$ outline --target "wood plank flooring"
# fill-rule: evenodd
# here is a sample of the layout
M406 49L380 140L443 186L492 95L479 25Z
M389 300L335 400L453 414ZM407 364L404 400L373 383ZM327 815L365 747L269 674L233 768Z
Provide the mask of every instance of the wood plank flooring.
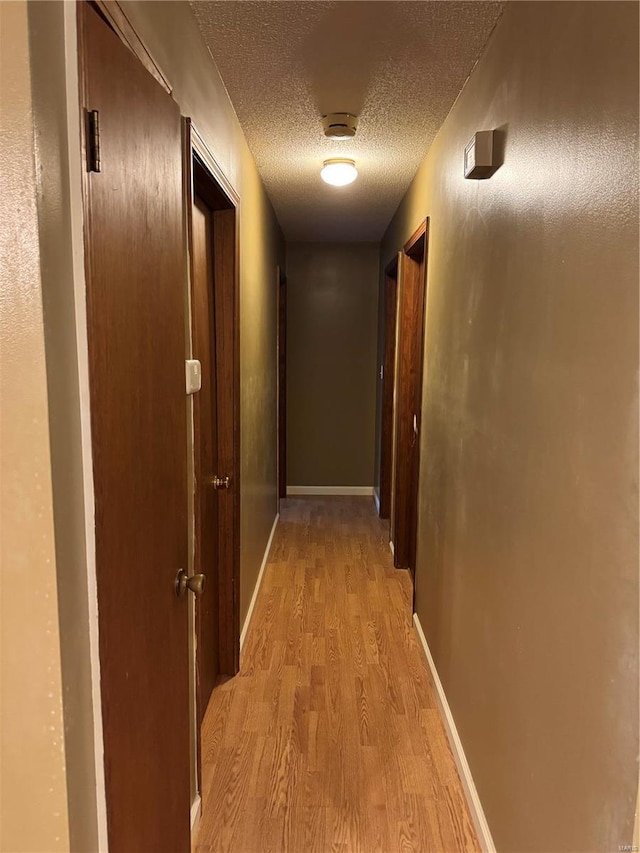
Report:
M240 674L215 688L202 727L203 813L195 848L200 853L215 851L289 853L431 851L450 853L480 851L437 706L434 689L411 619L411 582L407 572L394 569L388 543L388 523L378 520L371 498L291 498L281 503L281 516L243 653Z

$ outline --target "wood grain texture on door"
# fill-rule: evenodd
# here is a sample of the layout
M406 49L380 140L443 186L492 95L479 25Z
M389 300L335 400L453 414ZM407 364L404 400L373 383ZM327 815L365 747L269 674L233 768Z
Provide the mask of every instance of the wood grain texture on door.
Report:
M201 624L197 657L200 714L204 713L215 682L220 675L235 675L239 665L240 479L239 352L239 334L237 196L231 197L219 174L214 175L202 154L202 141L189 119L185 119L185 167L187 174L187 227L191 249L191 271L193 355L203 362L203 388L206 396L211 388L215 398L210 405L194 400L196 505L203 508L201 521L195 525L196 553L203 555L197 567L207 578L207 585L198 614ZM228 488L215 488L210 484L214 477L228 478Z
M278 382L278 499L284 499L287 495L287 466L286 462L287 444L287 374L286 370L287 346L287 279L279 266L277 270L276 282L278 290L278 323L277 346Z
M192 206L192 315L193 355L201 363L202 388L194 397L195 531L195 572L205 574L207 580L204 594L196 600L197 664L197 694L198 722L201 722L219 672L219 612L218 563L218 492L211 486L211 479L218 469L217 393L215 324L213 290L212 230L213 213L202 199L196 197Z
M424 221L404 247L400 273L400 309L399 314L397 400L396 427L397 431L395 477L394 526L394 562L397 568L409 568L415 575L418 485L420 458L420 433L422 394L423 358L427 241L428 222Z
M217 392L218 473L230 477L230 488L219 492L218 504L219 566L220 672L226 675L235 675L239 667L239 640L240 634L239 609L240 529L240 428L239 405L239 319L236 271L237 238L235 208L215 210L213 216L214 302L216 353Z
M393 456L393 412L395 380L396 331L397 293L398 261L397 256L385 271L384 306L384 353L382 387L381 455L380 456L380 517L387 520L390 516L391 503Z
M188 568L187 517L184 278L185 263L183 230L181 128L178 107L94 10L79 3L81 102L85 110L99 111L101 171L85 175L85 260L86 264L100 666L109 849L113 851L188 851L190 839L188 600L175 596L177 570Z

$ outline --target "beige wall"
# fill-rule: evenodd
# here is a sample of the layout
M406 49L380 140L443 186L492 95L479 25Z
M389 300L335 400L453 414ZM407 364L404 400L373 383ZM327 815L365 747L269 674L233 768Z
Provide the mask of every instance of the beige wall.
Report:
M385 236L381 261L386 263L425 215L430 215L430 233L416 605L448 697L496 845L504 851L600 851L631 843L638 778L638 506L637 502L638 234L638 5L630 3L517 3L509 4L485 52L429 152ZM463 148L476 130L499 128L504 138L504 166L488 181L464 181L462 173Z
M77 325L77 311L84 324L85 308L80 190L79 116L67 110L66 75L70 69L75 82L76 53L67 56L69 69L65 67L65 25L75 20L73 5L56 2L28 3L33 102L34 108L38 222L50 422L49 426L62 669L65 735L65 762L71 850L88 850L94 847L101 818L102 836L106 833L105 817L99 816L98 793L103 786L100 708L95 711L98 719L94 721L94 698L99 707L99 673L92 670L92 642L93 638L93 665L97 667L97 601L91 581L92 564L87 547L93 532L92 471L88 417L88 373L81 369L83 341ZM70 104L77 104L77 85L71 82ZM77 183L72 190L71 171ZM71 137L77 146L68 146Z
M0 849L11 853L67 850L69 844L63 722L62 689L49 439L49 426L36 198L36 165L33 152L34 120L29 60L27 6L26 2L0 3L0 30L3 38L0 59L0 175L2 258L0 270L0 325L1 355L0 390L1 432L0 465L1 494L0 649Z
M287 319L287 474L288 485L339 486L373 486L375 434L377 320L379 245L370 243L304 243L287 245L288 314Z

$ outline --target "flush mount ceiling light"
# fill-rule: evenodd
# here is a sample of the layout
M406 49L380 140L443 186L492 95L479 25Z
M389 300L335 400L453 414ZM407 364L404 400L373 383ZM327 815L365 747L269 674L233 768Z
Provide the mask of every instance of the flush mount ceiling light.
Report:
M349 113L331 113L323 117L323 126L325 135L334 140L345 140L354 137L358 126L358 117Z
M334 186L344 186L354 182L358 175L354 160L335 158L324 161L323 167L321 171L321 177L327 183Z

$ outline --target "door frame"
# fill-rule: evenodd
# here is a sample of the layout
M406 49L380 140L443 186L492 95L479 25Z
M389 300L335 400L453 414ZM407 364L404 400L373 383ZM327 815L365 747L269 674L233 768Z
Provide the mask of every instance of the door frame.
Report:
M380 446L380 493L379 516L384 519L390 519L392 508L392 500L394 433L394 420L393 415L396 379L397 319L399 263L399 253L387 265L385 269L384 298L384 351L382 375L382 404Z
M417 526L423 385L423 376L429 219L423 221L404 245L401 255L399 269L398 356L397 397L395 420L396 436L393 509L394 565L398 568L408 568L415 579L417 540Z
M173 93L171 84L155 61L144 43L129 20L119 0L86 0L101 16L120 39L137 58L147 70L165 90L169 94Z
M240 451L240 359L239 336L239 198L190 118L183 118L184 193L188 256L188 349L191 350L192 323L191 303L193 291L192 224L192 204L197 183L198 194L215 208L233 210L235 235L231 270L227 264L229 259L225 258L220 272L221 292L214 294L218 308L220 298L225 307L216 321L216 357L218 384L218 454L225 473L231 475L230 506L225 511L224 502L220 502L218 517L219 651L220 674L232 676L239 672L240 636L240 491L241 486ZM194 464L191 452L190 467ZM190 498L194 499L192 486Z
M287 353L287 277L279 264L276 269L277 305L277 423L278 438L277 451L278 507L281 500L287 497L287 389L286 385L287 381L286 361Z

